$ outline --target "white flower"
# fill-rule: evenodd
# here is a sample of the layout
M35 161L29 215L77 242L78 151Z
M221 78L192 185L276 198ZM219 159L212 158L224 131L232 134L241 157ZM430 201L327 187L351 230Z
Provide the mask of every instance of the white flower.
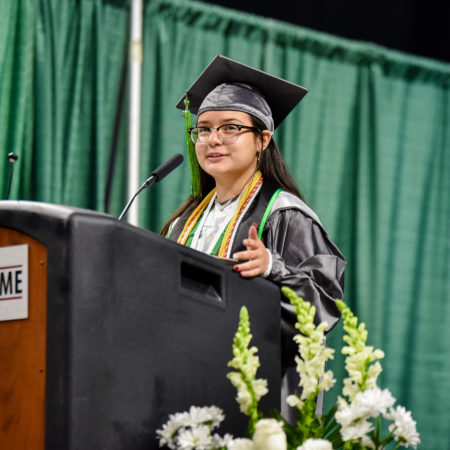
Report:
M227 446L228 450L252 450L254 449L252 440L247 439L243 438L239 438L229 442Z
M377 379L382 370L381 364L377 361L375 359L384 357L384 353L379 350L373 351L373 347L366 347L346 358L346 370L350 376L344 379L344 385L343 394L351 400L361 391L367 390L376 386ZM366 370L367 361L373 362ZM350 347L344 347L341 353L345 353L344 350Z
M162 430L157 430L156 432L159 437L159 443L160 447L167 445L171 449L176 449L176 444L174 438L175 438L179 429L183 429L185 426L189 426L190 422L190 418L188 412L183 412L169 415L169 419L165 425L164 423Z
M175 424L167 422L169 423L163 425L163 429L162 430L160 429L156 431L157 434L159 438L159 443L160 447L167 445L170 449L174 449L175 447L174 446L172 437L178 429L178 426L174 426L174 425Z
M376 417L380 414L385 414L387 409L388 408L393 406L395 400L388 389L381 390L378 387L362 392L360 392L356 395L353 401L349 404L339 396L338 403L338 410L336 413L336 419L343 427L360 420L365 420L371 417Z
M336 381L331 370L325 372L319 383L319 389L325 391L327 391L331 389L334 385Z
M228 447L231 442L233 441L233 437L232 435L227 433L222 438L219 434L214 434L212 437L212 448L217 449L215 448L219 448Z
M359 417L376 417L380 414L385 414L388 408L392 407L395 402L395 399L387 388L382 390L378 387L373 388L357 394L353 403L356 403L361 415Z
M232 439L232 436L227 435L223 438L217 435L211 436L211 430L218 426L224 420L224 415L222 410L216 406L204 407L191 406L188 412L178 413L170 415L167 423L163 425L162 430L156 430L159 437L159 443L160 447L166 445L171 449L177 449L186 450L195 449L199 450L213 448L219 448L225 446L228 441Z
M332 445L328 440L318 439L313 439L311 438L307 440L300 446L295 450L333 450Z
M287 450L287 442L285 433L283 429L283 423L274 419L260 419L255 425L255 431L253 437L253 446L254 450Z
M341 435L344 441L357 440L367 447L373 447L373 442L367 435L374 428L372 423L368 422L371 417L377 417L381 414L385 414L388 408L392 407L395 401L394 398L388 389L381 390L377 387L362 392L358 392L353 401L349 404L343 399L339 397L338 402L338 409L335 415L336 420L341 426Z
M410 411L407 411L403 406L397 406L397 409L391 409L385 417L395 422L389 426L389 431L393 431L396 440L403 444L407 444L403 446L409 446L416 448L420 442L420 438L416 428L416 423L413 419Z
M355 417L355 412L350 406L342 397L338 397L338 408L335 414L335 419L342 427L350 425L357 417Z
M248 348L252 336L250 332L250 325L247 310L245 306L241 308L238 330L235 335L233 342L233 358L227 365L237 370L229 373L227 375L233 385L237 390L237 395L236 399L240 406L240 411L250 417L254 417L257 410L257 405L260 398L268 392L267 385L267 381L263 379L256 379L256 372L260 365L259 358L256 354L259 350L255 347Z
M367 434L373 430L373 425L366 420L362 420L347 426L342 426L341 430L341 434L343 441L357 440L361 439L365 441L367 437Z
M287 404L292 407L296 407L299 409L302 407L304 402L296 395L289 395L286 399Z
M215 428L224 420L224 416L223 411L219 408L215 406L205 407L201 407L191 406L189 412L189 417L190 421L189 425L194 427L201 424L211 424L211 429Z
M268 393L267 383L267 379L257 379L252 382L252 384L255 395L258 400L267 393Z
M333 359L334 349L326 347L325 331L327 327L327 323L323 322L316 326L314 323L314 319L316 308L301 298L291 289L285 286L282 289L283 294L289 299L290 303L294 306L297 318L295 328L299 330L300 334L295 335L293 339L298 345L298 354L295 358L296 364L296 370L299 375L299 386L302 392L296 397L292 395L288 397L287 403L291 406L301 410L306 400L310 399L314 400L320 391L327 391L334 385L335 381L331 371L325 372L326 363L328 359Z
M170 423L174 426L181 427L189 426L190 422L189 412L183 412L181 413L177 413L169 415L169 419L168 424Z
M337 299L336 303L342 314L344 322L344 329L347 333L343 339L349 345L342 347L342 354L346 354L345 364L349 377L344 379L344 384L343 393L349 400L353 400L358 393L375 387L378 376L382 370L381 364L377 360L382 359L384 355L383 351L374 348L366 345L367 335L367 331L363 322L358 325L358 320L347 306L341 301Z
M200 450L207 450L211 448L212 438L210 435L210 430L208 426L204 425L201 425L194 428L186 429L181 430L178 436L177 442L178 446L177 448L181 450L191 450L195 449Z
M228 447L227 445L228 450L253 450L253 443L254 442L249 439L239 438L240 439L235 439L228 443Z
M334 385L335 380L331 371L325 372L325 367L327 359L333 359L334 349L326 348L324 332L326 325L325 321L316 327L312 324L313 315L307 319L311 320L311 323L299 322L297 328L301 329L306 335L295 335L294 340L299 346L299 353L301 357L297 356L295 359L297 364L296 369L300 377L299 387L302 387L301 396L301 400L305 400L312 396L315 396L320 390L327 391ZM315 309L307 304L300 304L301 308L309 308L313 314Z

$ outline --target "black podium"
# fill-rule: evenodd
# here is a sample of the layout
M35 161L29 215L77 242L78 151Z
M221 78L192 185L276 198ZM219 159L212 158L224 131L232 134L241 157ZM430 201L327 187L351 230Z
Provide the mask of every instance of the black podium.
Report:
M280 405L280 292L276 286L262 279L244 280L224 262L169 241L163 237L118 221L109 215L79 209L40 203L7 201L0 203L0 249L26 244L28 251L28 318L0 321L0 449L66 450L79 449L147 449L158 448L155 432L167 419L170 413L187 410L191 406L215 405L223 408L227 417L219 433L230 432L236 436L245 436L247 421L235 400L236 391L226 377L227 363L232 357L231 348L241 306L246 305L249 311L254 345L258 346L261 365L258 376L269 380L269 392L260 403L266 412ZM2 294L8 294L5 274ZM5 263L2 270L12 267Z

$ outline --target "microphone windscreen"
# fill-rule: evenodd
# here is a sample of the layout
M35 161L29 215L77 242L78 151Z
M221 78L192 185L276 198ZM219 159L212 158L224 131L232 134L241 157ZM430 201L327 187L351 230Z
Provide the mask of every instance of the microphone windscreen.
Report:
M152 172L151 176L152 176L158 181L162 180L162 179L177 167L183 162L184 158L181 154L176 154L173 156L168 160Z
M18 156L15 153L11 152L7 155L9 163L13 164L18 160Z

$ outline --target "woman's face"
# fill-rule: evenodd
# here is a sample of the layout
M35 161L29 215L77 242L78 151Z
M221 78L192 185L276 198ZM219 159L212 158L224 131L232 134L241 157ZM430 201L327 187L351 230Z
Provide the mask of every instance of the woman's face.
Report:
M230 143L226 143L222 142L218 135L217 130L212 130L211 134L207 140L203 143L196 142L196 154L200 167L217 181L232 183L237 180L246 178L248 180L256 170L257 165L258 153L262 150L263 144L261 137L256 135L250 130L242 129L236 140ZM253 126L250 116L244 112L234 111L206 111L198 117L197 127L215 128L225 124L232 124L249 126Z

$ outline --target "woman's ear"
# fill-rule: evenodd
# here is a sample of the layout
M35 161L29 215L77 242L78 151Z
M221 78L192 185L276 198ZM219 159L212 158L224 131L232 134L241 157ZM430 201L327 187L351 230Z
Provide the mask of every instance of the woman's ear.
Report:
M262 147L262 151L264 151L267 147L269 145L270 141L272 138L272 133L268 130L263 130L261 133Z

